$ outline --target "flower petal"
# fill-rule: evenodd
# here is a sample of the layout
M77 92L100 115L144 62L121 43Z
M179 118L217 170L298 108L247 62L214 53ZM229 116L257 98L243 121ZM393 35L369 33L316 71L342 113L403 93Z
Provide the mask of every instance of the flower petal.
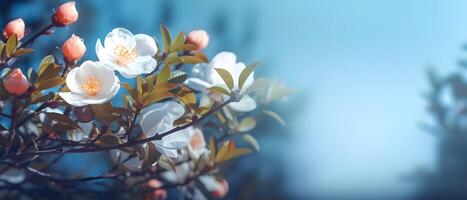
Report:
M238 112L248 112L253 110L256 109L256 104L255 100L248 95L246 95L242 97L242 99L238 102L233 102L227 105L229 106L229 107Z
M99 61L105 64L107 65L105 66L110 66L114 70L113 63L116 63L116 59L115 56L102 46L100 39L98 39L96 43L95 49L97 57L98 57Z
M220 68L224 69L229 70L235 66L236 62L237 59L235 54L231 52L220 52L214 57L210 63L212 66L212 68Z
M192 89L200 91L202 91L208 88L212 87L213 86L209 83L199 78L189 78L185 80L184 84L191 88Z
M69 92L59 92L60 97L64 100L69 104L77 107L82 106L88 105L87 103L83 102L83 100L85 97L81 95Z
M158 49L155 40L151 36L144 34L137 34L136 36L135 34L136 47L136 51L138 55L146 56L147 55L152 57L153 56L157 53Z
M104 45L106 49L113 49L117 45L121 45L132 49L136 46L136 42L134 36L129 30L122 28L115 28L109 33L107 35L104 41Z
M157 103L145 108L140 121L140 125L142 129L146 136L151 137L158 133L162 133L169 130L173 127L173 121L179 118L184 114L185 110L183 106L173 101L169 101L162 103Z
M162 140L161 146L168 149L180 149L185 147L189 144L190 138L188 130L184 129L170 134L162 138L161 142Z

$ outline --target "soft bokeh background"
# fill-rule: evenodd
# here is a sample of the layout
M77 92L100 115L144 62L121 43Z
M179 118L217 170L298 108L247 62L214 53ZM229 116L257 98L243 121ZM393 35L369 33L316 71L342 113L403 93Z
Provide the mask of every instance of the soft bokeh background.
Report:
M429 65L444 74L456 70L456 61L464 55L461 47L467 40L467 1L459 0L432 1L416 0L388 0L384 1L364 0L345 1L341 0L237 0L233 1L205 0L189 1L183 0L137 1L117 0L87 1L78 1L80 16L79 23L66 29L56 30L54 43L44 38L36 42L35 47L51 48L59 45L73 33L83 37L88 48L86 58L95 59L94 46L97 38L103 38L113 27L124 27L135 33L143 32L159 37L159 24L164 23L174 32L202 28L211 33L211 42L206 54L212 57L221 50L235 51L239 58L247 63L262 61L256 76L276 77L299 91L287 100L275 106L287 123L286 127L268 124L257 128L257 133L262 149L259 153L241 159L234 165L228 177L232 187L229 198L272 199L414 199L423 191L422 184L409 178L418 167L436 171L437 161L437 140L420 128L420 124L431 119L426 110L427 103L421 94L429 89L425 72ZM13 18L24 17L27 24L34 28L47 24L52 8L64 1L13 1L1 0L0 16L3 23ZM21 61L36 66L38 59L51 52L39 51L33 59Z

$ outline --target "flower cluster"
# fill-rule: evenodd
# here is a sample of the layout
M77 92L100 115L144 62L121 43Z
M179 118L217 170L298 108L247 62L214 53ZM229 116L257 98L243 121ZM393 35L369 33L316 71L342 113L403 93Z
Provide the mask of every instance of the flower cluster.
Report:
M88 49L81 38L73 34L62 44L60 54L53 54L42 59L39 65L28 69L26 77L20 68L11 68L18 57L33 53L31 45L39 36L52 33L53 29L73 24L79 19L75 2L68 2L58 7L52 17L49 25L35 35L25 35L25 22L21 19L15 19L6 25L3 33L4 39L0 44L0 66L3 71L0 83L0 96L1 122L8 124L0 127L2 131L0 159L0 195L21 195L15 191L41 190L43 196L58 193L62 195L103 195L94 189L99 186L95 180L108 179L110 183L103 189L111 194L138 196L147 199L164 199L168 197L167 189L177 188L183 197L193 199L223 198L229 190L228 182L222 174L224 167L233 159L259 149L258 143L249 132L253 130L262 115L268 116L281 123L285 123L278 114L266 108L270 102L283 99L293 91L280 82L262 78L255 79L254 70L257 64L247 65L237 60L237 56L231 52L220 52L210 60L202 51L209 45L209 34L203 30L194 30L187 34L181 32L173 37L167 27L161 26L161 43L156 42L155 37L144 34L135 34L124 28L116 28L110 31L102 41L97 39L94 52L99 60L83 60ZM108 154L110 168L103 174L96 176L76 173L70 176L53 173L53 167L66 153L83 154L103 151ZM77 191L69 184L60 184L69 182L95 184Z

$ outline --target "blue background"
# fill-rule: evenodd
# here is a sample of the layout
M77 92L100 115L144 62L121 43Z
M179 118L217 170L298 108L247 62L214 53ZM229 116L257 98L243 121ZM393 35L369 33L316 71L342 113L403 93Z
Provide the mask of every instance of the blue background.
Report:
M457 70L456 62L465 55L461 48L467 37L467 2L459 0L440 1L406 0L377 1L371 0L328 0L324 1L310 0L240 0L230 1L208 0L186 1L179 0L155 1L146 0L134 1L115 0L111 1L77 1L81 20L74 26L56 31L57 40L54 44L42 37L34 46L58 46L73 33L83 37L88 48L86 58L96 59L94 48L97 38L103 39L112 28L123 27L135 33L146 33L160 37L158 25L165 22L173 32L202 28L210 32L211 42L206 52L211 57L221 50L234 51L245 63L262 62L257 75L278 78L299 92L277 106L288 125L284 128L280 127L261 135L259 141L263 148L256 157L280 163L280 169L270 171L270 165L250 164L256 160L246 158L239 161L250 169L260 165L259 173L265 177L280 172L281 176L277 182L281 194L299 199L310 197L337 199L377 199L412 198L418 192L418 184L406 178L418 168L435 169L436 157L436 139L420 128L420 123L432 121L426 110L427 103L421 95L429 90L425 72L430 66L443 74ZM26 3L15 3L7 17L24 17L26 21L41 18L36 24L46 24L51 8L63 1L30 1ZM37 52L36 60L51 52Z

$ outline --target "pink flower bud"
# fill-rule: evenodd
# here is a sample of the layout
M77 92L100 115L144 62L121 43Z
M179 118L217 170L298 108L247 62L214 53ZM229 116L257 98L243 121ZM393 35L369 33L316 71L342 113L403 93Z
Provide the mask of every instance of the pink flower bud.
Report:
M65 59L68 62L75 62L82 58L86 51L86 47L84 44L82 39L77 36L73 34L67 41L65 41L61 49Z
M3 31L3 36L6 38L8 38L13 35L16 34L18 40L22 39L24 36L25 29L25 25L24 21L20 18L19 18L9 22L5 27Z
M26 77L25 77L20 69L14 69L13 71L9 73L5 79L3 80L4 88L10 93L16 95L21 95L25 93L29 88L30 84Z
M145 200L165 200L167 197L167 191L164 189L157 189L147 194Z
M207 32L203 30L194 30L189 33L186 39L186 43L194 45L196 48L196 50L201 50L207 47L207 46L209 42L209 36Z
M53 21L55 26L65 26L73 23L77 21L78 17L78 13L76 9L75 2L71 1L73 2L68 2L61 5L57 8L55 13L52 18Z
M152 179L148 181L147 184L149 187L157 189L155 188L159 188L163 186L163 184L157 179Z
M225 197L229 189L229 186L227 181L223 179L217 182L219 182L219 187L211 192L212 195L217 198L221 198Z

